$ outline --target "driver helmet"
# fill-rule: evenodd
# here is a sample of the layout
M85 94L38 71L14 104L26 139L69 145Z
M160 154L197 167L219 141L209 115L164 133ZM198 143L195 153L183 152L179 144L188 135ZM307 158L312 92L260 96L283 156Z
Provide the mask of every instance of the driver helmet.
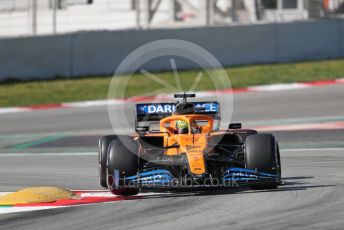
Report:
M188 123L187 122L182 120L178 120L176 125L178 129L181 129L188 128Z

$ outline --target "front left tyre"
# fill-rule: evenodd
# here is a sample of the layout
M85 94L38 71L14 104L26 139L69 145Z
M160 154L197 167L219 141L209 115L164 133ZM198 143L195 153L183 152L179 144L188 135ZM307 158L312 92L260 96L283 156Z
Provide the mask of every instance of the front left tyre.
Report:
M271 173L277 176L276 181L266 182L260 184L252 185L251 188L254 189L276 189L281 183L281 165L279 147L277 142L274 136L270 134L257 134L255 135L251 135L246 138L245 145L245 164L247 169L257 170L259 172Z

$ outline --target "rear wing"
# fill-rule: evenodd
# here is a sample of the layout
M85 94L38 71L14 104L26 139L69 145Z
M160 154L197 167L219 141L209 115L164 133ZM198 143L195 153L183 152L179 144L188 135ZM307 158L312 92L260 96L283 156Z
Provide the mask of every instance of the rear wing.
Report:
M150 103L148 104L136 104L136 122L161 121L160 120L173 114L176 108L176 103ZM221 119L220 108L220 103L212 101L214 102L188 102L193 104L195 108L195 114L207 115L219 120Z

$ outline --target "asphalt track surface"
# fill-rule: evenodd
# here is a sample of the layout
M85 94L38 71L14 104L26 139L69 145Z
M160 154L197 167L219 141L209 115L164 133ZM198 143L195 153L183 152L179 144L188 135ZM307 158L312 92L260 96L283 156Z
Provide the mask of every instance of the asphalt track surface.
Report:
M305 229L342 229L344 222L344 149L340 147L344 139L344 130L277 132L276 134L281 144L287 143L281 152L284 185L273 191L250 190L246 188L212 192L164 194L159 194L141 199L32 212L0 215L0 229L173 229ZM96 155L92 154L14 154L4 154L20 143L20 139L30 136L51 133L64 133L63 138L44 143L39 143L21 151L34 152L41 150L50 150L51 145L62 152L66 152L66 148L58 146L69 144L70 148L78 148L87 143L92 151L92 143L97 144L95 138L102 133L111 131L108 126L106 107L100 106L80 109L62 109L2 115L0 117L1 152L0 157L0 193L34 185L58 186L74 189L98 189ZM323 119L333 120L344 116L344 86L331 86L306 89L273 92L237 94L235 100L234 118L252 124L262 124L266 122L302 122Z

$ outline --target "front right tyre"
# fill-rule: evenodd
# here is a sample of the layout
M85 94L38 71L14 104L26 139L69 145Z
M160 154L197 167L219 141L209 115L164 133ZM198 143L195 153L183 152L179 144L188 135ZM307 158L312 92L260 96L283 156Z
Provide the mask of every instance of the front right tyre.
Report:
M98 146L98 159L99 179L99 183L101 187L107 188L107 177L106 170L107 158L109 147L113 140L117 139L118 138L117 135L106 135L108 136L103 136L99 139Z
M127 136L123 136L119 139L115 139L112 143L109 149L107 159L107 183L110 190L113 194L118 195L129 196L138 194L139 188L135 187L125 186L123 178L131 176L136 175L138 171L138 159L137 155L139 148L138 143L131 138ZM114 187L114 183L117 183L116 181L117 179L119 184Z

